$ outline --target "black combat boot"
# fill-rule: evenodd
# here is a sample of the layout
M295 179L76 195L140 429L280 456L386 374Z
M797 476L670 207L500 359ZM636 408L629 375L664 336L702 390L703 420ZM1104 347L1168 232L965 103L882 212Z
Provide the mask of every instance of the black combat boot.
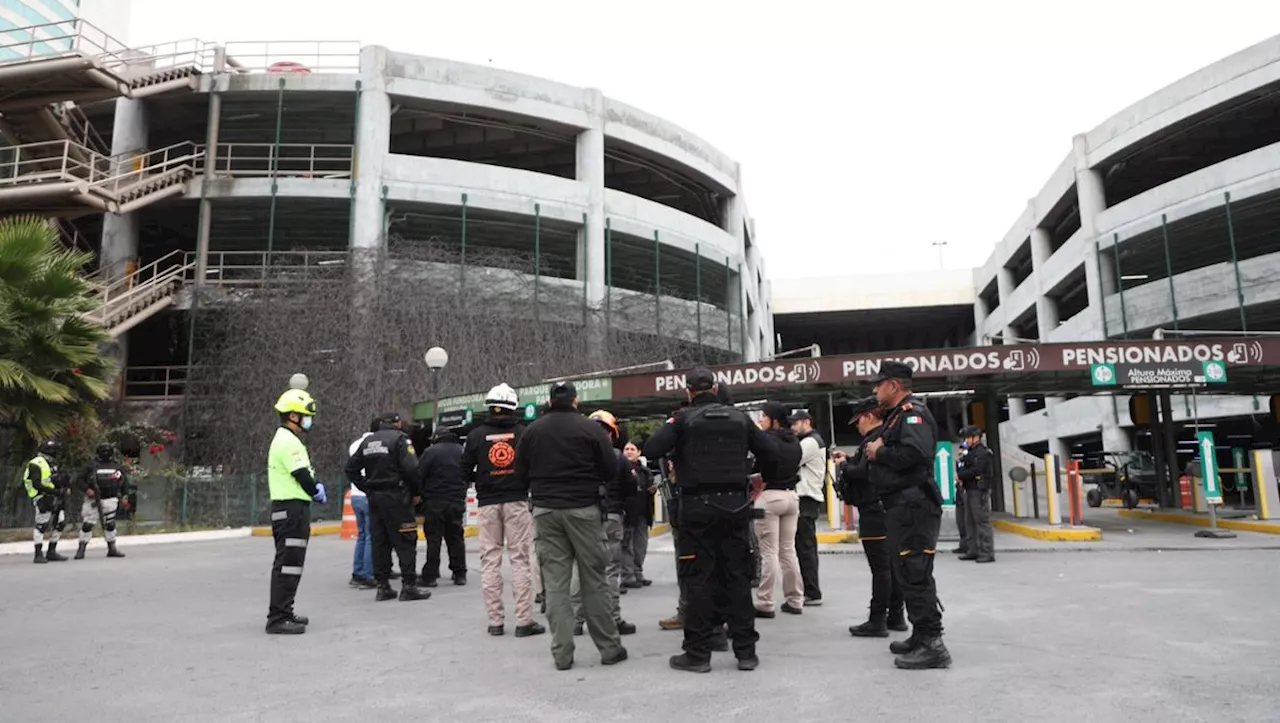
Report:
M465 586L467 583L467 576L465 572L461 573L456 573L452 575L452 581L455 586Z
M107 543L108 547L108 551L106 557L111 558L123 558L127 555L117 550L115 541L111 541Z
M533 636L546 633L546 628L537 622L532 622L526 625L520 625L516 627L514 635L518 638Z
M432 593L430 591L418 588L411 580L406 580L403 585L399 595L399 601L407 601L426 600L430 598Z
M886 625L889 630L897 632L905 632L909 629L903 609L899 609L890 611L887 616Z
M874 637L883 638L889 636L889 630L886 624L886 616L884 612L878 613L872 612L866 622L861 624L849 627L849 634L855 637Z
M890 652L896 655L904 655L910 653L918 648L922 644L916 633L913 631L911 635L905 640L892 642L889 647Z
M687 672L707 673L711 670L710 660L701 660L690 657L687 652L683 654L671 657L669 661L670 667L674 669Z
M393 589L387 581L379 581L376 596L376 601L383 601L392 600L397 597L397 593L395 589Z
M951 656L942 641L941 636L930 636L921 640L914 650L895 658L895 666L901 669L923 669L946 668L951 665Z
M291 620L287 619L281 621L271 622L266 625L265 632L269 634L276 634L291 635L304 634L306 631L306 626Z
M43 564L48 563L44 553L42 544L36 544L34 554L33 563L38 564Z
M76 553L72 559L79 560L84 559L86 550L88 543L86 542L80 542Z
M69 559L56 551L57 543L55 542L51 542L48 547L46 558L49 562L57 562L66 561Z

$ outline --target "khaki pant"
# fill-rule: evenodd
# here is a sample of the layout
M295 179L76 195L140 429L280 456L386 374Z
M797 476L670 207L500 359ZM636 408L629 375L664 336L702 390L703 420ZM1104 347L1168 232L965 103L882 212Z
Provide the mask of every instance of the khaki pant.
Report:
M575 509L554 509L537 507L534 511L536 553L543 577L553 658L559 664L567 664L574 660L574 612L570 597L571 582L575 565L578 569L587 630L601 655L606 659L618 657L624 649L610 607L608 586L605 575L608 558L606 535L598 506Z
M802 608L804 599L803 584L795 544L799 515L799 498L794 490L764 490L755 505L765 510L765 519L755 521L762 562L761 582L757 590L757 608L767 613L775 610L774 595L780 568L785 601L797 608Z
M490 625L502 625L506 622L503 598L502 560L504 546L507 551L512 571L512 583L517 625L527 625L533 622L533 592L531 556L533 533L533 516L528 502L511 502L483 506L478 509L478 532L482 570L482 594Z

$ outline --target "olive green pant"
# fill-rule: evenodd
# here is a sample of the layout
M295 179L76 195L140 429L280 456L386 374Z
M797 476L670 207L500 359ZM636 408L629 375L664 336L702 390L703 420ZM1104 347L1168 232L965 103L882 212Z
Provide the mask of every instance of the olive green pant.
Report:
M571 587L575 564L578 572L587 630L600 653L605 658L616 657L622 650L621 640L614 619L605 572L609 561L607 538L599 506L570 509L553 509L538 507L534 509L535 547L544 587L553 659L560 664L572 662L575 650L574 635L575 616L571 599Z
M611 614L616 623L622 621L620 606L620 593L622 553L621 545L624 533L622 514L609 514L604 524L609 557L605 572L609 594ZM585 622L586 612L582 602L580 582L575 565L571 586L571 600L577 622Z

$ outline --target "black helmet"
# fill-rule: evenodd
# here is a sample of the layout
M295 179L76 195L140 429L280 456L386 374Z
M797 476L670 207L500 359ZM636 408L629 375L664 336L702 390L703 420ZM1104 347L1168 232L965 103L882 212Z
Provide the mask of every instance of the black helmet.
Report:
M37 448L38 453L48 457L56 458L59 454L61 450L61 444L55 440L49 439L41 442Z
M103 442L99 444L96 449L96 455L98 460L104 462L108 462L113 460L115 455L115 448L112 444Z

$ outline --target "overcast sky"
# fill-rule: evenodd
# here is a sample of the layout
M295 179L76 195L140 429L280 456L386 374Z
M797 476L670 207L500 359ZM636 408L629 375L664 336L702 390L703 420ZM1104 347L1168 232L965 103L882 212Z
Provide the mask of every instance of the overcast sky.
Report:
M1213 4L1183 0L972 0L743 2L739 0L389 0L274 2L259 0L133 0L130 42L139 45L196 36L203 40L357 40L412 53L480 63L603 90L605 94L659 115L700 135L742 164L745 194L772 277L830 276L939 266L935 241L944 241L945 266L959 268L980 265L1071 148L1071 138L1184 75L1280 31L1280 4L1271 0L1219 0Z

